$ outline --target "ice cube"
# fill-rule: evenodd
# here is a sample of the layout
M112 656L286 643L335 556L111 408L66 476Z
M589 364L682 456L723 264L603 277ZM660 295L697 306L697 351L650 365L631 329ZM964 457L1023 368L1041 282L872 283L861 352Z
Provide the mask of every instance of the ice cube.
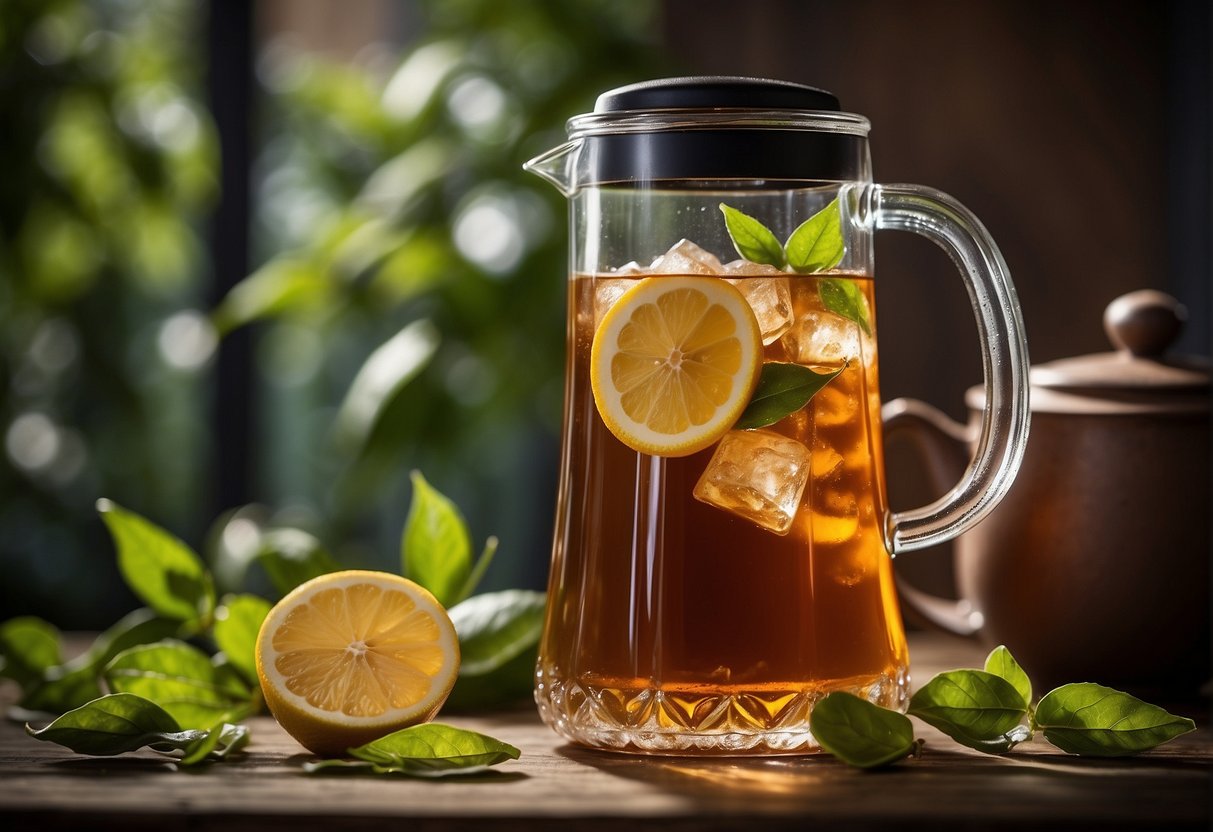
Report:
M723 437L693 492L696 499L737 515L765 529L783 535L790 530L797 513L811 470L810 452L802 443L770 431L754 430L750 431L731 431Z
M692 274L717 275L722 272L723 267L718 258L695 243L684 238L673 246L669 250L652 261L648 271L657 274Z
M862 360L863 354L861 337L862 333L858 325L842 317L823 310L809 310L799 318L783 337L783 344L794 362L802 364L832 367L837 367L847 361Z
M812 459L811 468L813 480L819 483L826 480L836 478L844 470L844 457L831 447L816 447L812 451Z
M635 282L634 280L603 278L595 278L594 293L594 324L595 330L609 309Z
M836 544L845 542L853 537L857 532L859 523L859 504L852 493L827 488L821 494L816 494L812 508L813 542L821 544Z
M729 276L774 276L787 275L784 271L772 265L756 263L742 259L738 259L725 264L721 269Z
M612 269L611 273L615 275L638 275L643 273L644 269L635 261L629 261L629 262L617 268Z
M730 280L746 298L758 321L764 346L772 344L791 328L793 322L791 296L787 277L747 277Z

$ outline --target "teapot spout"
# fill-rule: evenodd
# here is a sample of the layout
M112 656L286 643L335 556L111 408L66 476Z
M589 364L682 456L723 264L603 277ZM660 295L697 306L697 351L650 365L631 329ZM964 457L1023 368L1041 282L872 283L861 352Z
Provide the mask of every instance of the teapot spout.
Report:
M524 170L533 173L550 182L566 197L572 196L576 186L574 174L576 154L582 143L580 139L567 142L535 157L523 165Z

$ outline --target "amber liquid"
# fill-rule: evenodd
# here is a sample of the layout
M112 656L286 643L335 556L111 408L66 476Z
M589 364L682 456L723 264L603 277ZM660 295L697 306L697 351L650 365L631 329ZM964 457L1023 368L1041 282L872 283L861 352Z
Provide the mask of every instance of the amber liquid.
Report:
M855 332L847 368L800 411L766 429L800 441L811 452L812 472L789 531L780 536L732 512L696 500L692 494L715 448L683 458L659 458L632 451L610 433L597 412L590 384L589 361L595 326L605 312L602 297L618 296L628 279L577 275L570 286L571 323L562 472L547 619L538 674L537 698L543 718L566 737L592 745L655 752L759 752L808 750L814 745L806 727L812 703L831 690L849 690L895 708L905 701L907 651L881 526L886 517L875 343ZM789 276L792 329L765 347L766 361L809 363L800 344L823 310L815 276ZM815 369L836 369L844 359L813 355ZM846 274L861 287L874 313L871 279Z

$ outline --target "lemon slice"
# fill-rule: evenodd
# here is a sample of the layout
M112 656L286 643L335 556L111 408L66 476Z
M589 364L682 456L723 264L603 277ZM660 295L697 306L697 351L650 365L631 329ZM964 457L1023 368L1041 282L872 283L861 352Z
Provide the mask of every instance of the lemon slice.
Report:
M344 754L347 749L432 718L447 698L457 676L460 660L457 636L448 614L427 590L404 578L390 573L352 570L327 574L300 585L274 606L261 626L256 643L256 666L266 703L282 727L303 746L321 756Z
M712 445L734 424L748 403L759 376L762 360L762 343L758 322L743 295L728 281L713 277L665 276L642 279L622 295L604 316L592 343L590 375L593 394L599 412L608 429L629 448L648 454L671 457L689 455Z

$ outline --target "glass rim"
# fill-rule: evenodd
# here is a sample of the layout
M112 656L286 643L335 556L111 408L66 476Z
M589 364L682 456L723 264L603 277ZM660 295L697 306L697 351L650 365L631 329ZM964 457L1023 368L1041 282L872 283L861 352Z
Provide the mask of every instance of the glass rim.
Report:
M844 134L867 138L871 125L867 118L859 114L839 111L720 109L683 109L643 110L592 113L575 116L567 121L568 139L573 140L595 136L695 130L731 130L740 129L771 130L802 130L808 132Z

